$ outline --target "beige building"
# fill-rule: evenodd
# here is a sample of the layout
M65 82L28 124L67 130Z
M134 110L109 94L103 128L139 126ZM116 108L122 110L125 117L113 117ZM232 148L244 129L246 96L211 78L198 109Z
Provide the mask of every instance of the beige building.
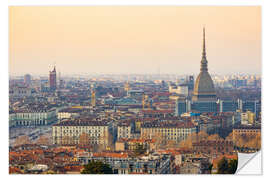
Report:
M102 145L107 146L109 142L110 137L109 128L109 122L99 121L91 121L75 120L73 121L63 121L57 124L53 125L52 130L53 144L77 144L82 143L83 140L85 142L83 143Z
M160 139L160 138L168 141L171 140L176 141L174 142L179 142L186 139L189 135L196 132L196 127L190 122L186 123L182 122L166 123L168 122L154 122L150 123L145 123L141 125L141 137L144 138L156 139Z
M261 127L259 126L241 125L243 126L235 127L234 126L233 133L233 141L236 142L239 138L239 137L243 136L250 137L255 137L260 135L261 133Z
M68 119L72 117L76 117L79 116L80 112L82 112L82 109L80 108L67 108L60 110L57 114L58 121L59 120L64 119Z
M147 150L153 151L152 150L156 149L155 141L151 139L122 139L118 140L115 144L115 150L117 151L134 150L136 149L138 145L140 145Z
M241 113L241 124L245 125L248 124L254 124L255 117L255 113L251 112L252 111L249 111Z
M118 124L117 131L117 139L127 138L127 139L131 138L131 123L129 122L122 122Z

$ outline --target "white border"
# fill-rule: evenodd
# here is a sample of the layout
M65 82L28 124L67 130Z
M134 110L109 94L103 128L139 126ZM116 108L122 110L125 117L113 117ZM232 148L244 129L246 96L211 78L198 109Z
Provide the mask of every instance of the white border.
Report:
M270 62L269 64L270 58L269 54L270 50L270 6L269 0L16 0L4 1L2 0L0 8L1 27L0 28L1 42L0 40L1 48L0 73L1 91L0 95L1 105L1 136L2 140L1 157L1 177L6 178L42 178L47 179L49 176L41 176L25 175L21 176L13 175L8 175L8 126L8 52L8 6L11 5L196 5L225 6L223 5L232 6L248 6L257 5L262 6L263 31L262 36L263 45L262 51L263 63L263 90L262 94L263 100L262 104L263 112L263 139L268 139L267 137L269 132L268 129L270 126L270 118L266 111L270 106L269 102L270 86L267 79L270 77ZM149 178L173 178L177 179L182 178L205 178L209 179L214 178L253 178L265 178L269 173L267 166L264 166L265 168L263 172L265 176L231 176L233 175L225 176L202 176L194 175L190 176L180 175L175 176L173 175L161 176L163 175L149 176L90 176L79 176L77 177L86 179L93 178L113 178L122 179ZM270 159L268 155L270 151L267 151L269 142L263 141L263 158L267 164ZM56 178L61 177L69 179L76 177L70 175L59 175L55 176L50 176L49 178Z

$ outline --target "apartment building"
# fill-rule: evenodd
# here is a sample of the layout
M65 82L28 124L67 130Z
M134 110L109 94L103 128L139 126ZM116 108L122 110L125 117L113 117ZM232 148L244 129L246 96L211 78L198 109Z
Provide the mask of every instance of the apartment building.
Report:
M189 135L196 132L196 128L193 123L189 122L159 122L155 121L157 122L146 123L142 124L141 127L141 137L146 138L154 139L157 138L162 138L166 140L172 140L176 142L179 142L186 139Z
M107 146L111 135L109 131L111 124L112 123L107 121L79 120L69 120L67 121L63 121L53 125L52 130L53 144L78 144L83 142L81 141L87 142L86 143L94 145L94 144Z

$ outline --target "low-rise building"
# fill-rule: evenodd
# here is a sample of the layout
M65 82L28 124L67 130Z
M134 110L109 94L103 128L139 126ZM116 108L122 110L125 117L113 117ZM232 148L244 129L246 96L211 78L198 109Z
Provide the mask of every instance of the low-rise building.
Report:
M242 126L234 127L233 132L233 141L235 141L241 136L250 137L254 136L252 137L260 136L261 134L261 127L259 126L244 125L240 125Z
M52 108L54 109L36 109L30 110L26 109L18 110L11 112L10 111L9 118L9 125L12 126L33 126L46 125L56 120L56 109Z
M64 108L66 109L62 109L58 111L57 116L58 120L71 118L72 117L76 117L78 116L81 111L82 113L82 109L76 108Z
M248 111L246 112L242 112L241 115L241 124L243 125L252 124L256 123L254 122L255 120L255 113L251 112L252 111Z
M155 149L155 141L152 139L119 139L115 144L115 150L118 151L135 150L138 146L139 145L144 149L148 151L151 151Z

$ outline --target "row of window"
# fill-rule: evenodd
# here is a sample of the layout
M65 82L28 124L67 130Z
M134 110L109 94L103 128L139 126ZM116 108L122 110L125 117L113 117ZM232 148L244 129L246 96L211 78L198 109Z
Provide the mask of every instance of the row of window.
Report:
M63 133L60 135L67 136L65 135L69 136L76 135L76 136L80 136L82 134L78 132L73 133L69 133L67 132L68 133ZM98 137L102 136L104 134L89 134L87 135Z
M66 129L86 129L99 130L103 130L104 128L105 127L93 126L61 126L56 128L61 130Z
M177 133L182 132L188 132L186 133L191 132L195 129L149 129L151 128L147 129L149 128L144 128L143 131L150 132L179 132Z

